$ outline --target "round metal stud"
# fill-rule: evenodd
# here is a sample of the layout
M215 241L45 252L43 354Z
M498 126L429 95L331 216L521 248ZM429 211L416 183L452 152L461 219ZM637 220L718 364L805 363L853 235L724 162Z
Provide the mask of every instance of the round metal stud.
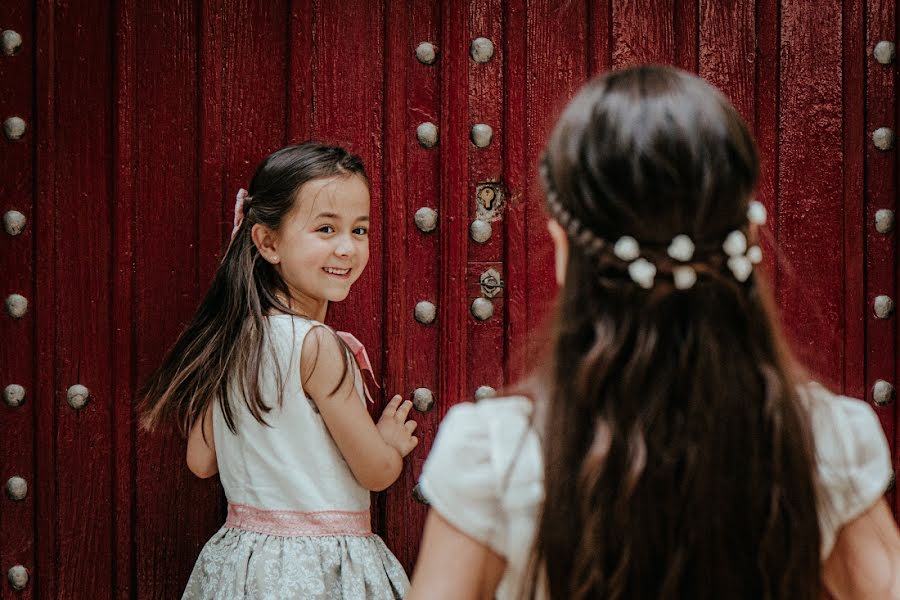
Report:
M876 317L880 319L886 319L892 317L894 310L894 302L888 295L879 295L875 297L873 304L873 309Z
M895 215L893 210L887 209L881 209L876 212L875 219L875 225L876 229L879 233L886 234L893 230L895 223Z
M878 379L874 384L872 388L872 395L874 403L879 406L885 406L890 404L895 400L896 394L895 387L885 380Z
M431 323L435 320L436 314L436 306L432 303L428 301L420 301L415 305L414 314L415 318L418 322L426 325Z
M21 35L17 32L12 30L4 30L0 35L0 44L3 54L7 56L12 56L16 54L21 50L23 42Z
M475 219L470 226L470 235L473 240L479 243L485 243L492 236L492 227L490 222L480 219Z
M426 388L417 388L413 393L413 400L412 400L414 408L420 412L428 412L433 408L434 402L434 397L432 391Z
M418 502L423 504L428 505L429 503L427 499L421 491L419 484L416 484L412 491L412 495L414 499Z
M436 230L438 218L437 212L433 209L428 207L421 207L415 214L414 220L417 228L421 231L426 233Z
M26 125L24 120L18 117L10 117L5 120L3 124L4 134L8 140L13 141L19 140L24 136L26 129Z
M477 388L475 392L475 397L476 401L479 401L488 398L496 396L496 391L493 387L484 385Z
M5 404L12 408L16 408L24 404L26 392L23 386L16 384L10 384L5 387L3 395Z
M29 575L27 569L21 565L15 565L8 570L8 579L12 587L17 591L21 591L27 586L29 579Z
M78 410L82 409L87 404L90 399L90 392L86 386L80 384L76 384L69 387L67 391L67 402L73 409Z
M486 63L492 59L494 52L494 45L490 39L484 37L480 37L472 40L470 47L470 54L473 60L478 63Z
M24 230L26 223L26 219L24 215L18 211L14 210L10 210L5 213L3 219L5 231L12 236L17 236Z
M484 321L490 319L493 315L494 309L493 304L490 300L483 298L476 298L471 305L471 313L477 320Z
M879 150L886 151L892 149L894 145L895 134L889 127L880 127L872 133L871 137L874 144Z
M431 42L421 42L416 49L416 57L422 64L430 65L434 63L436 59L436 48Z
M6 494L11 500L18 501L24 500L27 495L28 489L28 485L24 478L17 476L12 476L7 480L5 488Z
M28 307L28 302L26 298L18 294L12 294L6 298L5 304L7 312L10 316L16 319L20 319L26 314Z
M889 41L883 40L876 44L873 51L873 55L877 62L881 64L890 64L894 60L896 52L895 49L895 44Z
M434 147L438 141L438 128L434 123L428 122L420 124L417 128L417 138L419 142L423 147L428 148Z
M480 148L485 148L491 143L493 134L492 128L486 124L479 123L474 125L471 130L470 137L474 145Z

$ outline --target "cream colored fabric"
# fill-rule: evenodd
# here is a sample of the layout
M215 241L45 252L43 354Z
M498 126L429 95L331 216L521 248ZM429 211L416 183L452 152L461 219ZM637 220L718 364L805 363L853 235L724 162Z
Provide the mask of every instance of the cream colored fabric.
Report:
M460 530L491 548L507 559L507 568L497 593L498 600L516 599L527 566L543 496L543 473L540 441L530 422L532 404L527 398L511 397L459 404L450 410L443 421L419 483L420 488L435 510ZM802 397L810 412L818 460L819 500L819 518L822 535L821 556L828 557L839 528L874 504L884 493L892 472L888 447L877 417L868 405L860 401L831 394L816 383L802 388Z

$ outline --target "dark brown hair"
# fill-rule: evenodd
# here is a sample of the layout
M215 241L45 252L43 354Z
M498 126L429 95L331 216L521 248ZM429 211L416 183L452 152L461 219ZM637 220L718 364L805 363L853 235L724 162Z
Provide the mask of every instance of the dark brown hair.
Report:
M550 212L568 231L570 251L556 316L551 364L543 384L547 396L542 425L546 495L536 540L532 588L543 565L552 599L818 599L821 593L819 543L814 474L815 459L808 419L796 391L789 361L757 273L741 283L728 268L721 245L732 230L750 235L746 214L758 179L758 154L745 123L722 95L698 77L669 67L644 66L610 73L588 83L564 111L548 143L542 165ZM642 256L657 266L657 276L650 290L637 285L611 247L626 234L639 241ZM692 263L699 277L693 287L678 290L672 280L673 263L665 249L681 233L697 244Z
M278 297L289 298L289 292L283 280L271 265L262 259L251 237L252 225L260 223L276 231L294 206L303 185L314 180L337 176L360 176L369 184L361 159L342 148L313 142L286 146L266 157L257 168L250 185L244 220L231 243L206 295L192 320L168 352L158 370L151 375L141 393L143 424L149 428L174 417L181 432L185 435L217 397L229 429L235 431L234 408L228 389L233 379L237 379L237 391L256 420L264 423L264 416L271 408L261 396L259 388L259 366L264 351L274 352L269 338L266 315L273 309L284 313L295 314ZM279 403L283 392L278 389Z

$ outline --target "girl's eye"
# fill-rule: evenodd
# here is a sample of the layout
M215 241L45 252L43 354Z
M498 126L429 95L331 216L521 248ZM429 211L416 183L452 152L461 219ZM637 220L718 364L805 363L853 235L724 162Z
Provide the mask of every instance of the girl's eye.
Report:
M353 233L357 235L367 235L368 233L368 229L364 227L360 227L353 230Z
M331 234L329 233L334 233L335 229L331 226L329 225L325 225L316 230L319 232L326 233Z

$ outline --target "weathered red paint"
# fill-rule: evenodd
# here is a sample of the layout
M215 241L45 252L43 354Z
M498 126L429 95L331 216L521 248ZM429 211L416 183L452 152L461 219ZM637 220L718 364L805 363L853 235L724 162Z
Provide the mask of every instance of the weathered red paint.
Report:
M0 141L0 210L17 209L29 218L21 236L0 235L4 295L21 292L31 303L25 319L0 318L0 386L21 382L28 396L22 408L0 407L0 482L17 473L29 482L29 495L22 503L0 498L0 572L23 563L33 578L22 594L2 583L2 598L177 598L201 546L223 520L223 498L216 481L197 481L183 466L183 444L170 430L151 434L138 430L133 409L136 390L188 319L218 263L230 229L233 194L248 183L257 159L286 142L312 137L344 144L362 155L371 176L374 224L370 267L346 303L333 307L331 321L365 341L384 387L376 411L390 395L425 387L436 392L433 411L416 415L421 440L398 483L372 503L376 526L406 566L412 567L426 511L410 494L443 414L482 384L499 388L520 378L544 340L542 326L556 292L535 163L560 108L589 74L644 61L672 63L699 73L726 93L755 130L764 163L759 196L771 211L767 258L780 307L799 354L819 377L850 394L868 398L875 378L896 382L899 344L896 317L877 321L871 311L875 294L897 295L896 233L875 232L874 211L896 207L897 152L875 150L869 133L897 123L897 67L873 61L874 43L895 37L896 5L886 0L854 0L813 9L800 0L550 2L546 0L426 1L340 4L301 0L249 3L232 0L151 4L122 0L109 7L12 0L0 6L0 27L22 32L25 46L15 57L0 56L0 118L20 114L30 127L20 142ZM477 185L496 181L507 191L507 204L487 244L469 239ZM505 289L494 299L495 317L476 323L469 311L481 272L490 266L501 273ZM76 382L91 388L92 401L77 413L65 403L66 388ZM484 36L495 42L494 57L482 65L469 59L470 40ZM426 120L439 125L440 143L427 150L416 141L415 128ZM422 234L412 217L424 205L439 211L438 229ZM413 306L422 299L438 305L438 319L426 327L413 320ZM490 124L495 134L488 148L476 148L468 137L474 123ZM433 66L418 62L414 47L432 41L439 54ZM897 412L894 405L877 409L894 445Z

